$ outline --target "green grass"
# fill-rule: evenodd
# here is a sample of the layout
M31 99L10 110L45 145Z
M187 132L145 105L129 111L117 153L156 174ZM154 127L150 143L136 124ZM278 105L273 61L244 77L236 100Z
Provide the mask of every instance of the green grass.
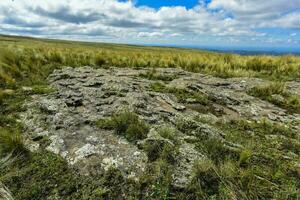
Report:
M300 182L300 175L298 166L300 153L299 133L288 124L283 124L273 123L265 119L260 121L248 121L244 120L225 122L220 121L215 125L224 135L225 141L212 137L204 137L200 134L194 142L197 148L201 152L207 157L204 161L200 161L195 167L194 179L189 189L194 198L203 199L298 199L300 194L299 188ZM178 129L188 134L197 128L195 124L190 121L177 120L177 127ZM240 148L228 148L228 144L239 144Z
M199 103L203 105L208 105L210 101L208 96L200 92L198 92L192 91L192 92L185 89L173 88L168 88L165 92L173 94L177 97L179 102L182 103L188 103L188 100L190 100L194 103Z
M96 124L99 128L108 129L112 129L114 130L116 134L124 136L126 139L133 142L139 140L146 138L149 131L149 126L134 113L129 111L130 110L125 109L125 110L116 113L109 119L101 119L96 122Z
M298 160L300 151L298 150L300 146L298 133L290 127L277 124L273 124L265 120L258 122L249 122L241 120L243 121L233 121L228 124L219 124L220 128L226 132L226 140L243 145L244 149L240 152L238 157L222 156L221 162L215 162L218 168L221 167L229 161L235 164L235 181L231 185L239 186L245 195L250 199L262 198L265 199L273 198L278 199L295 199L299 198L299 190L297 189L300 183L299 175L297 175L295 165Z
M172 187L172 170L177 150L176 131L168 126L158 130L162 137L171 141L174 145L159 142L150 144L144 148L149 157L149 166L142 179L138 182L127 181L118 170L112 169L100 176L81 176L60 157L51 153L44 151L33 153L28 152L0 170L0 179L11 191L15 199L29 200L42 199L111 199L292 199L300 199L300 170L295 164L299 163L300 151L299 134L287 125L273 124L267 121L251 122L241 120L228 123L216 123L217 127L225 134L225 141L240 144L243 148L236 150L228 149L222 140L210 139L199 136L194 142L200 152L206 154L207 159L195 165L194 178L192 184L185 190L179 191ZM299 97L287 93L284 82L288 80L300 80L300 57L291 55L283 56L242 56L231 54L221 54L189 49L166 48L60 41L0 36L0 130L1 156L5 156L11 152L19 153L24 151L22 126L17 119L18 114L24 110L23 104L30 94L44 94L55 92L47 86L47 76L55 69L59 69L64 66L80 67L88 65L95 68L123 67L138 68L151 68L150 72L139 75L143 78L154 80L150 87L153 91L173 94L183 103L187 103L187 99L194 99L198 104L210 105L210 98L201 93L188 91L184 89L167 88L165 84L173 80L175 76L158 74L155 68L162 67L180 68L188 71L209 74L221 77L258 77L274 81L276 83L251 89L248 94L259 97L294 112L299 112ZM149 125L132 112L123 111L114 114L111 118L99 120L97 124L100 128L109 129L133 142L144 139L149 131ZM178 123L177 128L188 135L195 128L192 124ZM283 103L271 98L275 93L284 97ZM32 87L29 91L22 91L23 86Z
M93 43L74 42L51 40L40 40L27 38L0 36L0 88L13 88L26 85L45 83L45 79L50 72L63 66L70 66L77 67L89 65L96 68L101 67L110 67L153 68L163 67L181 68L193 72L199 72L224 77L234 77L245 76L260 77L275 80L292 80L299 79L300 75L299 65L300 61L299 56L242 56L231 54L222 54L190 49L164 48L154 47L146 47ZM176 77L170 76L161 76L153 72L143 75L147 78L169 81Z
M210 97L207 95L200 92L190 91L186 89L176 88L169 88L165 86L162 82L153 82L155 83L151 83L150 87L154 92L167 93L175 95L180 103L192 103L196 104L196 103L207 106L211 103L210 101Z
M156 81L158 82L151 83L150 87L152 91L157 92L164 92L166 88L166 87L163 83Z
M146 73L141 73L139 76L139 77L151 80L154 80L167 82L171 81L177 78L177 76L176 75L172 75L162 74L158 73L154 67L151 71L147 71Z
M149 161L152 162L159 160L163 160L171 164L175 162L175 159L178 152L178 146L174 145L176 144L165 142L167 141L159 140L149 140L151 141L147 141L147 143L143 145L143 149L147 154Z
M44 151L37 153L33 153L25 157L19 158L9 165L0 170L1 174L0 180L10 189L15 200L29 200L52 199L56 199L56 198L69 200L76 199L90 200L97 199L123 199L122 195L126 194L128 198L131 196L135 199L139 199L139 187L136 183L125 180L119 171L115 169L111 169L101 176L97 176L91 177L81 176L78 172L67 165L66 161L58 156L48 152Z
M272 83L265 85L254 87L249 90L248 93L249 94L253 96L258 97L262 99L270 102L276 105L288 110L288 111L296 113L300 113L300 96L294 95L291 94L286 91L286 87L284 83L280 82L272 82Z
M179 143L178 142L178 130L176 128L172 127L169 125L164 125L160 127L159 127L157 131L158 131L158 134L162 137L171 141L175 144Z
M21 154L25 152L26 152L26 148L25 148L23 143L23 139L22 135L18 132L10 132L4 129L0 130L0 156L2 157L10 153L12 153L15 155Z

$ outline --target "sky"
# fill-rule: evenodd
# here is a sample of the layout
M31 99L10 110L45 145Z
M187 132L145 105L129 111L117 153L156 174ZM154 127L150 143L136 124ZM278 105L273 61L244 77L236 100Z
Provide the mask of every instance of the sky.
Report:
M0 0L0 34L7 34L73 40L120 43L188 46L233 47L264 48L272 47L277 48L300 49L300 0L159 0L58 0Z

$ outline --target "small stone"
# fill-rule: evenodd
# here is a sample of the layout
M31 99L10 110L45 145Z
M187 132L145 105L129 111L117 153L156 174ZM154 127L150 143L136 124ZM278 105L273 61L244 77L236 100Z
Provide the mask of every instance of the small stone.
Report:
M76 163L78 160L88 157L97 153L98 152L96 146L93 145L88 143L88 144L85 145L79 149L75 152L76 157L74 162Z

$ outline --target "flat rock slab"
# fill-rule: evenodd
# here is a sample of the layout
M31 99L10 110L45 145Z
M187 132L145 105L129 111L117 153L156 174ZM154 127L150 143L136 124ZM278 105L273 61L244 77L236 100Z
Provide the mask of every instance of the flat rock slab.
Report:
M94 69L89 67L73 68L67 67L60 70L56 70L49 77L49 82L56 91L50 94L32 96L31 100L26 103L27 110L20 116L26 126L28 134L33 138L41 136L49 139L46 149L60 155L67 160L70 165L77 166L82 173L89 174L104 171L112 167L116 167L127 177L137 179L145 170L149 161L145 152L132 143L110 131L97 128L94 124L97 120L109 117L117 111L127 108L135 112L150 125L155 126L167 123L175 125L176 118L181 117L188 119L200 115L212 120L218 120L218 118L242 118L259 119L267 116L271 121L284 123L299 120L300 116L296 114L289 114L284 110L264 101L247 95L245 90L265 82L259 79L245 78L222 79L184 71L179 69L156 69L158 74L177 77L165 87L180 88L186 88L192 91L198 91L206 94L215 99L215 109L223 109L223 114L219 116L198 111L190 105L184 105L172 94L164 94L152 91L150 85L155 81L142 78L138 75L151 71L147 69L130 69L126 68ZM182 139L177 163L174 172L174 184L179 187L187 185L190 181L194 163L199 159L203 158L202 154L195 150L193 145L186 142ZM209 125L197 124L193 133L204 134L208 137L222 137L222 133L219 133ZM300 90L299 83L292 82L289 86L292 90ZM39 148L32 140L32 150Z

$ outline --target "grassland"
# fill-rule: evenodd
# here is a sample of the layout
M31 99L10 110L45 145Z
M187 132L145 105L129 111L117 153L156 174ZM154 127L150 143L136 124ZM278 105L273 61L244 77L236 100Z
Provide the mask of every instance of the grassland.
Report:
M0 86L2 89L7 88L14 88L20 85L28 85L44 83L45 77L54 69L64 66L79 66L108 67L113 66L120 67L149 68L166 67L181 68L188 71L204 73L222 77L239 77L243 76L252 77L261 77L274 80L292 80L299 79L300 75L300 57L290 55L282 56L242 56L231 54L221 54L189 49L163 48L105 44L89 43L48 40L35 40L28 38L21 38L0 36Z
M23 147L22 126L17 119L17 114L23 110L22 105L30 94L42 94L52 91L47 86L46 78L53 70L66 66L72 66L77 67L89 65L95 68L122 67L145 68L153 68L153 73L141 75L148 79L167 82L175 77L163 77L155 73L155 68L163 67L180 68L193 72L199 72L221 77L258 77L274 81L276 84L254 88L248 93L288 109L299 109L299 99L285 93L284 81L300 80L300 57L290 55L282 56L242 56L231 54L221 54L188 49L184 49L149 47L62 41L0 36L0 157L4 158L11 153L15 154L16 160L0 168L0 180L6 184L16 199L44 199L49 196L53 197L58 196L68 199L118 199L118 194L126 195L126 199L141 199L146 194L149 199L167 199L171 198L188 199L299 199L300 177L299 168L295 168L295 161L300 149L299 134L287 127L261 122L236 121L217 124L217 128L225 132L228 141L237 142L247 147L242 151L238 152L228 151L217 141L196 141L197 147L208 154L208 159L195 165L195 179L189 188L185 191L173 191L171 185L171 175L168 163L172 160L172 154L176 153L176 149L166 146L159 150L159 143L144 148L154 162L145 176L139 184L127 181L116 171L111 171L100 177L89 178L78 175L74 169L68 167L65 161L61 158L48 152L42 152L30 153ZM126 112L118 114L107 120L99 121L97 125L104 128L114 129L117 134L123 134L133 142L137 139L136 132L141 133L142 137L148 132L149 126L138 119L135 114ZM167 90L161 82L156 82L151 86L154 91L171 93L178 97L182 102L191 97L196 99L199 103L209 106L209 101L205 95L198 93L188 93L183 90ZM164 137L176 141L173 130L166 127L159 132ZM271 95L278 94L284 96L287 102L278 102ZM26 86L34 89L28 91L21 88Z

